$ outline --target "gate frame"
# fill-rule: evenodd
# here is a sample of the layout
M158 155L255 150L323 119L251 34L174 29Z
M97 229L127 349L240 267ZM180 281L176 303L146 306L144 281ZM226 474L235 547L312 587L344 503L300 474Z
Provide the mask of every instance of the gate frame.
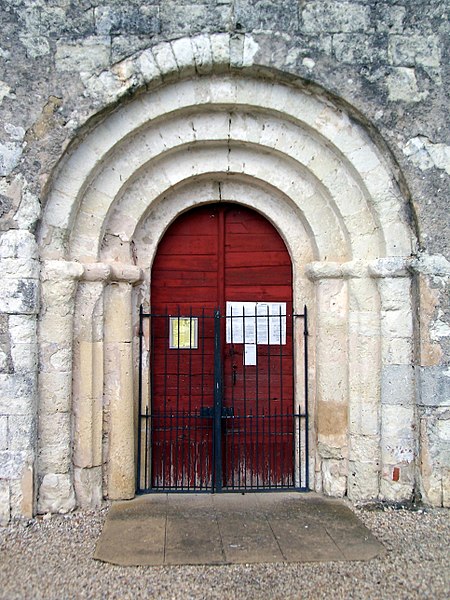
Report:
M294 453L292 466L293 472L293 485L257 488L244 486L229 488L223 486L222 420L225 418L223 412L223 362L221 350L221 319L228 317L221 314L219 309L214 309L214 398L213 429L212 484L210 489L191 489L155 488L151 487L152 477L151 471L153 446L149 425L152 416L148 409L152 404L152 380L151 365L148 365L149 379L149 401L143 415L143 375L144 371L143 358L144 320L149 318L151 340L151 318L156 316L145 312L141 303L139 310L139 350L138 373L137 462L136 494L157 493L181 493L268 492L292 490L302 492L309 492L309 451L308 368L308 313L306 304L302 313L292 313L293 385L293 420ZM295 323L298 318L303 319L303 369L304 373L303 390L304 412L296 412L296 389L297 383L295 379L296 345L296 330ZM142 466L144 466L145 478L150 484L150 488L141 488ZM301 441L302 421L304 425L304 464L302 465ZM145 423L145 438L143 447L142 432L142 419ZM302 486L302 469L304 465L305 474Z

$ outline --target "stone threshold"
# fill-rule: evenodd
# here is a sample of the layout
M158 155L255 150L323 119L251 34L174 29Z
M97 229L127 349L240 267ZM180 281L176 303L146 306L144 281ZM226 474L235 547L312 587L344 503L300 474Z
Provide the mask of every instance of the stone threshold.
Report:
M344 501L326 498L314 493L276 492L270 493L176 494L153 494L139 497L130 501L113 503L94 554L94 559L125 566L204 565L368 560L385 553L384 547L361 522Z

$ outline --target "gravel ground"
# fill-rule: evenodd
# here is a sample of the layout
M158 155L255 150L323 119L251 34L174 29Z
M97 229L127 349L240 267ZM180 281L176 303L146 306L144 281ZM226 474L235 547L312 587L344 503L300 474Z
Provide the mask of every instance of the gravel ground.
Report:
M385 546L388 552L384 557L365 562L343 562L185 567L118 567L93 560L92 555L108 509L97 512L78 512L62 517L35 519L0 529L0 598L10 600L19 599L72 599L111 598L204 599L287 599L291 598L314 599L326 598L341 599L365 598L397 600L421 598L446 599L450 597L449 549L450 531L450 511L445 509L411 511L387 509L370 510L366 508L354 510Z

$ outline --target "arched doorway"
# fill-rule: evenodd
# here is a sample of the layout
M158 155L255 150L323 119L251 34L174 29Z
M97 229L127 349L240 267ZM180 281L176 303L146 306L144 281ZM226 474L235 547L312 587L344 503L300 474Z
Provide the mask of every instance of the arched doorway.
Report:
M292 261L294 307L298 311L308 304L311 339L309 457L310 487L318 492L360 500L378 497L397 499L409 497L415 481L416 418L413 383L407 387L401 406L389 382L399 372L413 372L413 320L410 258L416 239L405 219L407 204L385 153L358 122L323 97L305 91L295 83L268 80L247 74L181 78L144 93L100 122L67 153L51 189L39 231L42 282L38 345L46 367L39 376L39 426L41 430L38 461L39 511L46 512L53 505L53 482L57 480L60 507L73 505L74 492L79 506L92 506L103 496L119 500L132 497L136 490L137 336L140 304L150 313L151 267L159 244L173 221L195 206L218 202L242 203L267 217L282 235ZM296 401L301 401L303 374L299 359L294 359ZM53 406L64 407L60 421L54 420ZM52 441L57 421L59 426L57 449ZM391 425L401 419L400 433Z
M148 406L141 406L139 489L238 490L307 487L305 476L301 477L299 439L306 430L306 416L294 407L294 321L304 316L293 314L292 263L284 242L272 224L258 212L237 204L217 203L198 207L183 214L170 226L159 245L152 268L151 287L151 307L150 390Z

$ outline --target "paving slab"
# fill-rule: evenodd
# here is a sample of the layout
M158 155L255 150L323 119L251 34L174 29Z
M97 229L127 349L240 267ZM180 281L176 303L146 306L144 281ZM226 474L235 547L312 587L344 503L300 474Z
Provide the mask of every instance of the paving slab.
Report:
M314 493L279 492L273 493L176 494L152 494L112 504L93 557L102 561L125 566L137 565L200 565L309 562L326 561L368 560L384 553L384 547L362 523L344 501L326 498Z

